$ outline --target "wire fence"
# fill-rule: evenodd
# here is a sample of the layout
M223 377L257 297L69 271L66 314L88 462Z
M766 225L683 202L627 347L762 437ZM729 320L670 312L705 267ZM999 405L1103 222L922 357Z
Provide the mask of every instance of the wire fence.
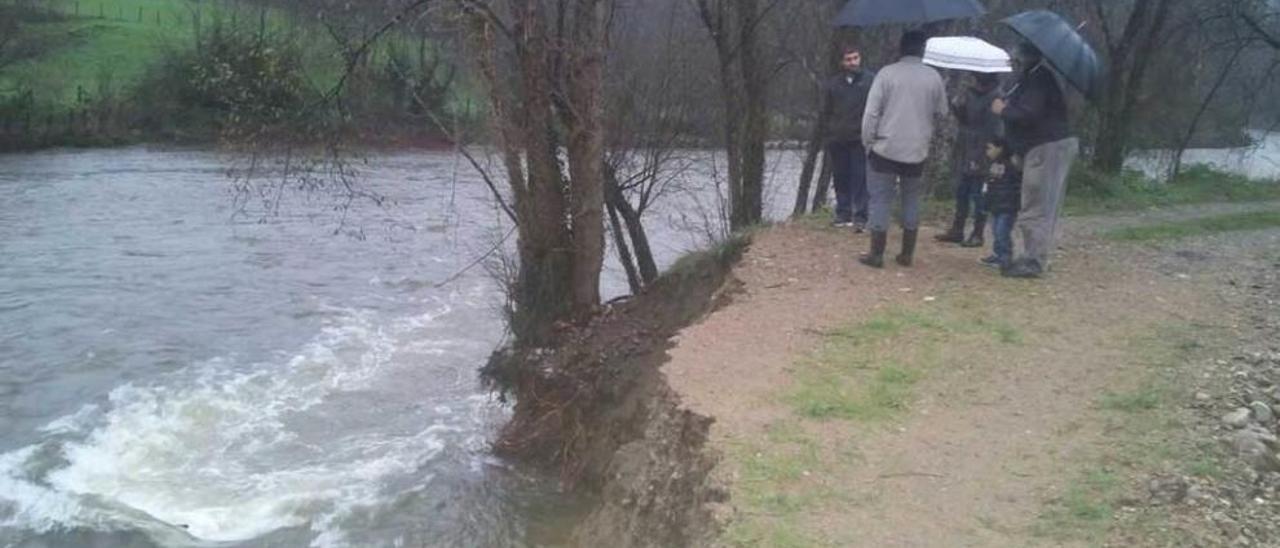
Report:
M83 0L0 0L0 5L7 4L15 8L39 10L70 18L163 26L196 24L211 17L220 17L235 25L241 22L256 23L266 22L271 16L271 9L264 5L238 0L176 0L168 2L161 0L131 2L127 0L105 1Z
M124 136L129 132L118 108L111 105L98 105L91 108L87 106L60 110L36 107L34 94L29 91L6 104L14 111L0 114L0 151L17 150L25 148L37 148L43 146L84 144ZM20 108L25 102L28 108Z

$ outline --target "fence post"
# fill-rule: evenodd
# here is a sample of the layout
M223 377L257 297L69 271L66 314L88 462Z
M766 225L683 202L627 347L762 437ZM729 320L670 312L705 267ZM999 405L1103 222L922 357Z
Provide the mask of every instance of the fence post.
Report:
M99 13L98 18L101 19L105 18L105 9L104 5L100 1L99 8Z
M77 19L80 15L80 3L81 2L77 1L75 3L74 14Z
M139 5L138 9L137 22L142 24L143 20L143 7Z

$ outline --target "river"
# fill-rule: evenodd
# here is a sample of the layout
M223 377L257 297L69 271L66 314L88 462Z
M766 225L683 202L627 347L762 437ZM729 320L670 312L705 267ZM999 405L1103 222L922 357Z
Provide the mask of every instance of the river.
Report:
M503 337L500 292L484 267L467 268L506 231L485 187L467 164L451 153L386 154L368 158L359 181L388 200L384 207L357 201L336 236L337 214L323 201L289 193L277 217L235 217L227 169L234 160L211 152L129 148L0 156L0 546L535 546L561 535L574 502L557 494L554 483L489 455L488 443L507 410L479 386L475 371ZM715 201L676 191L648 216L658 259L663 266L705 241L696 204ZM796 152L774 152L770 165L778 181L794 181ZM625 281L611 260L603 284L606 297L623 293ZM787 211L789 193L771 193L774 217Z
M1255 143L1251 146L1236 148L1204 149L1189 149L1184 152L1182 160L1184 166L1205 165L1217 170L1244 176L1254 179L1280 181L1280 133L1257 130L1249 130L1248 135ZM1173 155L1172 151L1162 150L1134 152L1126 162L1126 167L1143 172L1146 176L1163 180L1170 171Z
M483 267L470 267L506 230L481 179L454 153L378 154L363 164L359 184L387 198L384 207L357 200L336 236L337 215L326 202L291 193L276 217L235 217L228 169L236 160L212 152L128 148L0 155L0 546L538 546L560 538L577 502L557 494L554 482L489 455L488 443L507 410L479 386L475 371L504 335L499 288ZM705 162L695 162L647 218L660 265L706 243L705 221L716 201L705 189L712 175ZM1191 151L1186 158L1258 177L1275 177L1280 139L1262 139L1262 155L1245 151ZM770 152L769 217L779 218L788 212L799 154ZM624 278L610 259L602 282L606 298L625 292Z

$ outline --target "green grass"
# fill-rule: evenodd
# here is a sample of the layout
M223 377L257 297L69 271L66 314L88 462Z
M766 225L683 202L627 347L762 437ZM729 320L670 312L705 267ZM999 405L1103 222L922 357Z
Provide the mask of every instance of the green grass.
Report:
M1020 330L1005 322L988 318L989 309L956 299L938 303L926 310L887 310L861 322L823 333L820 345L814 353L796 367L794 385L783 399L799 416L814 419L835 419L861 421L878 421L892 418L910 407L914 387L928 371L945 361L945 346L968 337L984 337L1000 344L1022 344L1023 336Z
M29 89L41 105L59 110L75 106L81 93L92 96L102 92L123 93L135 87L151 67L160 63L168 52L192 47L196 41L196 13L204 31L218 24L249 30L259 30L261 11L251 3L196 2L191 0L86 0L80 3L79 16L75 12L76 1L49 4L62 19L23 25L26 30L48 38L50 46L44 54L18 63L0 72L0 94ZM303 52L303 69L306 80L318 89L324 89L336 82L344 66L338 47L322 27L275 8L265 10L265 31L286 36ZM417 39L393 33L381 41L371 54L376 63L393 45L404 51L417 52ZM99 18L99 5L104 16Z
M786 522L771 524L767 526L757 522L746 524L734 524L725 534L724 540L729 546L772 548L808 548L821 545L804 534L800 528L792 523Z
M1182 473L1202 477L1218 477L1223 473L1219 458L1221 450L1211 442L1191 440L1176 414L1178 406L1169 404L1188 397L1190 388L1186 386L1187 365L1205 343L1221 336L1200 326L1167 324L1156 326L1144 332L1122 335L1137 376L1135 389L1107 391L1098 397L1097 406L1105 423L1105 440L1097 453L1081 459L1077 469L1068 472L1069 482L1060 496L1045 507L1035 528L1036 534L1058 540L1082 541L1091 545L1103 543L1118 522L1116 509L1123 497L1141 497L1145 491L1145 481L1155 474ZM1135 534L1139 538L1176 538L1177 532L1170 524L1168 513L1161 508L1142 507L1123 521L1126 534Z
M916 312L895 310L879 314L863 322L824 333L822 343L816 353L798 368L795 388L784 397L794 411L804 417L822 419L832 418L871 421L888 418L907 408L913 386L923 374L923 370L939 360L935 338L929 335L948 329L939 319ZM909 336L913 340L915 353L891 356L894 343Z
M1129 171L1116 175L1102 175L1091 170L1082 162L1073 167L1065 207L1068 215L1083 215L1212 202L1250 202L1280 200L1280 185L1273 181L1252 180L1246 177L1216 171L1204 166L1192 166L1183 171L1176 180L1166 184L1145 178L1140 173Z
M44 54L9 67L0 77L0 90L15 88L30 89L38 102L59 107L69 107L75 104L80 87L87 94L97 94L102 87L116 88L133 84L162 53L164 44L179 40L187 35L187 24L177 24L172 19L183 7L176 2L107 0L101 3L109 17L102 19L96 18L98 2L93 4L92 16L87 16L89 3L82 3L82 17L69 16L61 20L31 24L26 27L32 34L40 36L52 46ZM123 22L114 18L126 5L135 18L138 6L143 6L146 13L163 13L166 17L165 24L157 25L151 21L138 23L133 18Z
M1220 459L1209 453L1188 462L1185 468L1187 474L1197 477L1215 479L1221 479L1225 474L1224 466ZM1203 448L1207 453L1213 448Z
M822 487L826 482L813 480L808 476L833 474L861 458L856 449L846 445L848 441L824 439L821 445L816 437L823 421L845 420L871 423L890 419L910 409L915 386L933 369L944 364L944 346L964 338L977 337L999 344L1021 339L1020 331L1000 322L982 320L991 309L960 299L946 299L927 306L889 309L821 334L821 342L811 355L795 365L794 384L780 394L794 415L772 426L763 437L733 448L729 459L740 466L732 497L743 516L732 523L724 538L731 546L847 546L850 540L817 538L805 524L809 516L837 505L843 507L865 504L871 501L842 486Z
M807 547L821 544L805 534L802 522L808 511L832 496L830 492L799 487L801 481L809 474L817 473L823 466L818 445L793 421L785 421L771 426L764 440L733 447L733 460L741 464L741 476L736 483L735 502L745 517L731 524L724 538L729 545L747 547L766 546Z
M1152 386L1145 386L1136 390L1125 392L1106 392L1101 401L1102 408L1113 411L1132 413L1155 410L1162 403L1163 393L1159 388Z
M1096 542L1106 533L1114 517L1114 507L1111 501L1117 497L1122 487L1122 483L1113 471L1102 468L1095 468L1080 473L1067 487L1064 493L1044 515L1037 531L1041 535L1061 540L1072 539L1082 539Z
M1258 230L1280 227L1280 211L1266 210L1251 212L1212 216L1173 222L1117 229L1104 233L1107 238L1123 241L1144 241L1174 239L1223 232Z

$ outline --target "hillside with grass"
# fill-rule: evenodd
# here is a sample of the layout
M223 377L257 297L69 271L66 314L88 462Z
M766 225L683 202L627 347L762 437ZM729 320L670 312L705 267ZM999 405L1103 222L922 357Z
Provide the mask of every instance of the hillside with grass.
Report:
M220 115L199 110L245 110L265 105L223 105L227 98L202 95L198 88L231 88L224 79L238 77L247 89L276 85L263 76L292 81L289 100L297 104L273 105L286 109L319 100L338 83L360 38L354 31L344 37L339 28L315 18L245 1L167 0L36 1L18 0L0 4L0 16L8 36L0 45L0 146L11 149L66 144L94 144L148 140L208 141L218 137L218 127L210 121ZM466 101L457 91L447 55L425 36L405 29L383 37L360 57L347 81L361 89L348 106L366 125L408 133L433 133L425 111L467 110ZM201 74L242 70L245 74L217 75L224 80L195 81ZM273 69L236 64L238 58L255 58ZM242 93L235 101L262 101L262 97ZM156 117L156 110L171 109L170 116Z

